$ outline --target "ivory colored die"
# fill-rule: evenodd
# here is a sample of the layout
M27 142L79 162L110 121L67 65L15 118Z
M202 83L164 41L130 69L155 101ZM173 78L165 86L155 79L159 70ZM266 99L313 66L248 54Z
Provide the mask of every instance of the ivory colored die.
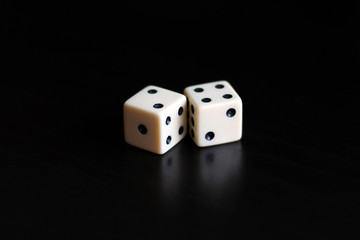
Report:
M208 83L190 86L184 89L184 93L188 99L189 103L189 132L191 137L198 146L203 147L226 143L240 140L242 136L242 100L230 84L226 81L218 81Z
M186 98L184 95L156 86L149 85L130 98L125 102L123 107L124 123L124 130L125 140L128 144L159 154L164 154L185 137L187 129L186 108Z

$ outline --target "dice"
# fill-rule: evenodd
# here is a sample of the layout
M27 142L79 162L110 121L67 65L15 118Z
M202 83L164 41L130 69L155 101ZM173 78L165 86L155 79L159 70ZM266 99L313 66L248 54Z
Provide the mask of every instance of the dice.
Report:
M187 121L186 112L187 114L186 97L182 94L178 93L156 86L151 85L146 87L127 100L123 106L124 128L125 141L129 144L157 154L164 154L185 137L187 130Z
M191 86L185 88L184 93L188 99L189 109L189 134L196 144L200 147L210 146L240 140L242 135L242 100L230 84L226 81L217 81L208 83Z

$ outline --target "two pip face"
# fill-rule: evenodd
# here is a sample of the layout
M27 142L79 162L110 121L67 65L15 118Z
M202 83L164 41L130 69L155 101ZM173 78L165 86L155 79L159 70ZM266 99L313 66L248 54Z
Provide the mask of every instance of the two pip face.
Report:
M184 95L156 86L148 86L127 100L124 104L124 130L125 140L128 144L159 154L164 154L184 138L188 132L195 143L200 147L216 145L240 140L242 135L242 102L240 97L227 81L216 81L187 87L184 91Z

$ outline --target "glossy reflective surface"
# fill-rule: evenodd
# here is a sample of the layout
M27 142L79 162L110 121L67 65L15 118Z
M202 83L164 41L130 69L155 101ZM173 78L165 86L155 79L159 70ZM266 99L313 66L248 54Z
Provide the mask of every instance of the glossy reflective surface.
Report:
M350 24L356 14L349 8L328 4L318 6L313 2L310 8L297 2L293 4L248 3L240 8L222 5L194 6L190 8L179 6L170 11L160 11L158 6L129 4L122 7L102 5L40 5L30 11L30 6L9 6L5 12L5 51L1 54L6 61L2 71L0 121L0 150L1 224L14 238L24 239L35 236L71 238L96 237L100 239L116 238L205 239L276 239L282 237L290 239L348 239L347 235L358 235L360 207L360 152L358 106L360 92L357 83L360 76L357 69L359 44ZM228 80L243 99L244 115L244 133L241 141L207 148L196 147L189 135L165 155L156 155L128 145L123 140L122 106L125 100L147 85L157 85L181 93L186 86L223 79ZM169 19L178 17L182 20L170 23ZM156 22L156 16L169 21ZM197 21L197 15L208 24Z

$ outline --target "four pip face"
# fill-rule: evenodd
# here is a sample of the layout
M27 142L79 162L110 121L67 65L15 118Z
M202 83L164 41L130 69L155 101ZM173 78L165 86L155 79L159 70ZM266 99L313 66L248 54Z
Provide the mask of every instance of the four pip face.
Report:
M125 141L129 144L148 151L159 154L164 154L173 147L185 137L187 131L197 146L202 147L217 145L240 140L242 135L242 103L241 99L228 81L217 81L212 82L190 86L185 88L184 95L173 91L156 86L151 85L146 87L127 100L124 104L123 108L124 114L124 129Z

